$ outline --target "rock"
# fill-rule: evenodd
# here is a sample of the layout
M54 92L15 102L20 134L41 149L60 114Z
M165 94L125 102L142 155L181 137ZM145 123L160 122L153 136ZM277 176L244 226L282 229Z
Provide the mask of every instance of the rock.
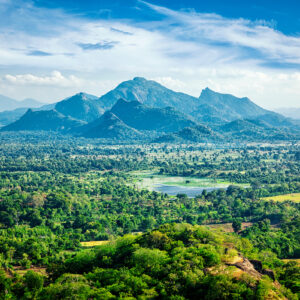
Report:
M259 279L261 278L261 274L255 269L253 264L246 258L245 259L244 257L242 262L238 262L234 264L234 265L250 275L257 279Z

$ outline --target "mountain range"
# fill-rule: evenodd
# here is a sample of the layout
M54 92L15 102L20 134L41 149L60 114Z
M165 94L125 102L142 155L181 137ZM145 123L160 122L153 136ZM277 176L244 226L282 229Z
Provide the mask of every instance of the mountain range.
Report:
M261 140L276 139L297 139L300 133L300 127L295 121L279 114L262 108L247 98L239 98L232 95L215 92L208 88L203 90L199 98L173 91L152 80L137 77L119 84L116 88L99 98L85 93L80 93L56 103L27 111L18 109L10 112L0 113L0 123L6 115L6 120L2 124L7 124L9 118L16 118L0 130L5 131L34 130L55 131L91 138L99 138L121 140L127 140L140 139L158 142L190 142L217 141L239 139Z

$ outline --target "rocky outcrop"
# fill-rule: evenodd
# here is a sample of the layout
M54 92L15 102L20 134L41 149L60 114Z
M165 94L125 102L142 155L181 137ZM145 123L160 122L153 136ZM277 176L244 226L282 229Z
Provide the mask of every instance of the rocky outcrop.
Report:
M257 279L261 279L262 275L266 275L270 277L274 282L275 280L275 275L272 269L263 269L262 262L258 260L249 260L246 258L242 256L237 256L237 258L228 263L227 261L226 265L230 266L234 266L238 268L252 276Z
M240 269L246 273L247 273L253 277L257 279L260 279L262 275L261 273L256 270L254 266L248 259L243 257L242 261L237 262L233 264L229 264L234 266Z

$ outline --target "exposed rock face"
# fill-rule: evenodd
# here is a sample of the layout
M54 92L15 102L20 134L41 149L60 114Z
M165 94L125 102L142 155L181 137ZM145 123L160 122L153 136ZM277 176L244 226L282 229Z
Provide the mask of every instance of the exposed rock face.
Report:
M247 258L243 258L243 260L242 262L238 262L233 265L240 269L257 279L260 279L262 275L261 273L256 270L254 266Z
M275 280L275 275L272 269L263 269L262 264L262 262L258 260L248 260L247 258L240 256L237 257L241 259L236 259L229 263L227 263L227 265L234 266L238 268L252 276L257 279L260 279L262 275L266 275L270 277L274 282Z

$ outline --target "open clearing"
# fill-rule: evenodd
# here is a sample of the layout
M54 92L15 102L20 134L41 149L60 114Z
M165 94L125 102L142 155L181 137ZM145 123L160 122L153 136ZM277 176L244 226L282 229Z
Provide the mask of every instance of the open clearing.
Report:
M109 243L110 241L108 240L104 240L106 241L95 241L81 242L81 246L86 247L92 247L104 245Z
M274 196L261 198L264 200L271 200L279 202L286 201L290 200L296 203L300 203L300 193L295 193L291 194L287 194Z
M232 227L232 223L225 223L221 224L210 224L206 225L207 227L215 229L220 229L226 232L234 232ZM253 225L253 223L251 222L242 222L242 230L243 230Z
M285 262L285 263L290 262L294 261L292 262L297 262L297 263L300 267L300 259L283 259L281 260Z
M17 266L15 267L14 267L13 271L18 274L18 275L23 276L29 271L33 271L41 275L46 276L47 276L46 268L44 267L32 267L27 269L23 269L22 267Z
M141 172L130 172L130 174L137 178L134 180L134 184L139 188L144 188L148 189L153 190L159 185L177 186L190 187L217 188L226 188L233 183L222 181L217 179L205 178L199 178L189 177L175 176L159 175L152 171L145 171Z

